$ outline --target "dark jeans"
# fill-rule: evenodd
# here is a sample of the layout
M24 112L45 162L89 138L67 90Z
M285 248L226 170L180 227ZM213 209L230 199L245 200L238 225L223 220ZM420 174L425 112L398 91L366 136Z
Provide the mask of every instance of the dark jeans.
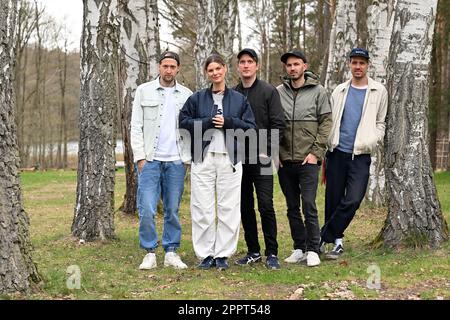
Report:
M365 195L368 182L371 159L370 154L356 155L352 158L352 154L342 152L337 149L330 153L327 153L326 160L326 180L325 203L325 223L321 230L322 241L329 243L333 243L335 239L344 237L344 232L351 222Z
M300 165L302 163L297 163L283 162L283 166L279 171L279 180L281 188L286 200L288 210L287 215L289 222L292 238L294 242L294 249L300 249L303 251L312 251L319 253L320 230L317 210L315 202L318 184L318 174L319 166L311 164ZM300 197L301 199L301 206L305 221L303 221L300 211Z
M273 254L277 255L278 251L276 218L273 203L273 175L261 174L261 169L266 166L259 164L243 164L243 171L241 189L241 219L244 231L244 236L249 252L254 253L260 252L260 246L258 240L257 224L253 193L255 188L258 204L258 208L260 213L262 229L266 248L265 255Z

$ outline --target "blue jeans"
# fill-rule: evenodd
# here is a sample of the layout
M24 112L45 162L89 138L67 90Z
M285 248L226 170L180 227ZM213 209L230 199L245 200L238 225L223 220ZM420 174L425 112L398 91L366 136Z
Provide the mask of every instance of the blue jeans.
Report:
M139 234L140 246L147 251L152 251L156 249L158 245L158 236L155 224L155 217L157 210L157 204L162 194L164 213L164 219L162 243L165 252L170 252L175 251L180 246L181 234L181 227L179 219L179 207L184 188L185 167L181 160L164 162L154 160L146 162L142 170L138 175L138 184L137 199L140 222L139 229Z

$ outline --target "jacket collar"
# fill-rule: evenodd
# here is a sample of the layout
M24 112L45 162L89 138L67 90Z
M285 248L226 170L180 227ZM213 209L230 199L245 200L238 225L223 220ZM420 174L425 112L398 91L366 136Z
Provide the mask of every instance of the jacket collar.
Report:
M304 73L304 77L305 81L302 87L300 88L311 86L316 86L320 84L318 76L313 72L309 70L306 70ZM291 81L289 77L287 76L286 75L283 79L283 84L288 88L292 90L291 85Z
M241 90L245 90L252 89L257 86L257 85L259 81L259 80L256 76L255 80L250 87L247 88L243 87L243 85L241 79L236 87L237 88Z
M158 76L157 79L155 79L157 85L156 88L158 90L163 90L167 87L163 87L160 83L160 76ZM175 86L173 87L174 89L174 91L180 91L179 88L179 84L177 80L175 80Z
M212 83L207 89L206 87L206 92L212 97L213 92L212 91ZM228 94L229 90L229 89L225 84L224 96L226 96Z

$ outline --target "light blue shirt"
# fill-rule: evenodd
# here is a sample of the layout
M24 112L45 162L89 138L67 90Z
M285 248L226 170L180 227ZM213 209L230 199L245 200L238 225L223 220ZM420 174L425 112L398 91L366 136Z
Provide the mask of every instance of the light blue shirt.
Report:
M367 88L362 89L354 87L350 85L348 94L346 100L342 117L341 122L339 139L339 143L337 149L343 152L349 153L353 153L354 144L357 130L360 122Z

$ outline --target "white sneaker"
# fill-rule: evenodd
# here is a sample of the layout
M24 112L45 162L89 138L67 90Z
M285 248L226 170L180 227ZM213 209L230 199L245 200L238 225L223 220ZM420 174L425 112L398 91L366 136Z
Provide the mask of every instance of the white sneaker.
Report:
M310 251L309 250L306 254L306 256L307 266L311 267L318 266L321 262L319 256L316 252Z
M155 253L150 253L146 254L142 262L139 267L140 270L147 270L152 269L157 267L156 257Z
M298 263L305 260L306 259L305 255L301 249L296 249L294 250L293 250L291 255L287 258L284 261L288 263Z
M175 268L176 269L186 269L187 267L187 265L186 264L182 262L181 258L174 252L168 252L165 254L164 265L166 267L171 266Z

